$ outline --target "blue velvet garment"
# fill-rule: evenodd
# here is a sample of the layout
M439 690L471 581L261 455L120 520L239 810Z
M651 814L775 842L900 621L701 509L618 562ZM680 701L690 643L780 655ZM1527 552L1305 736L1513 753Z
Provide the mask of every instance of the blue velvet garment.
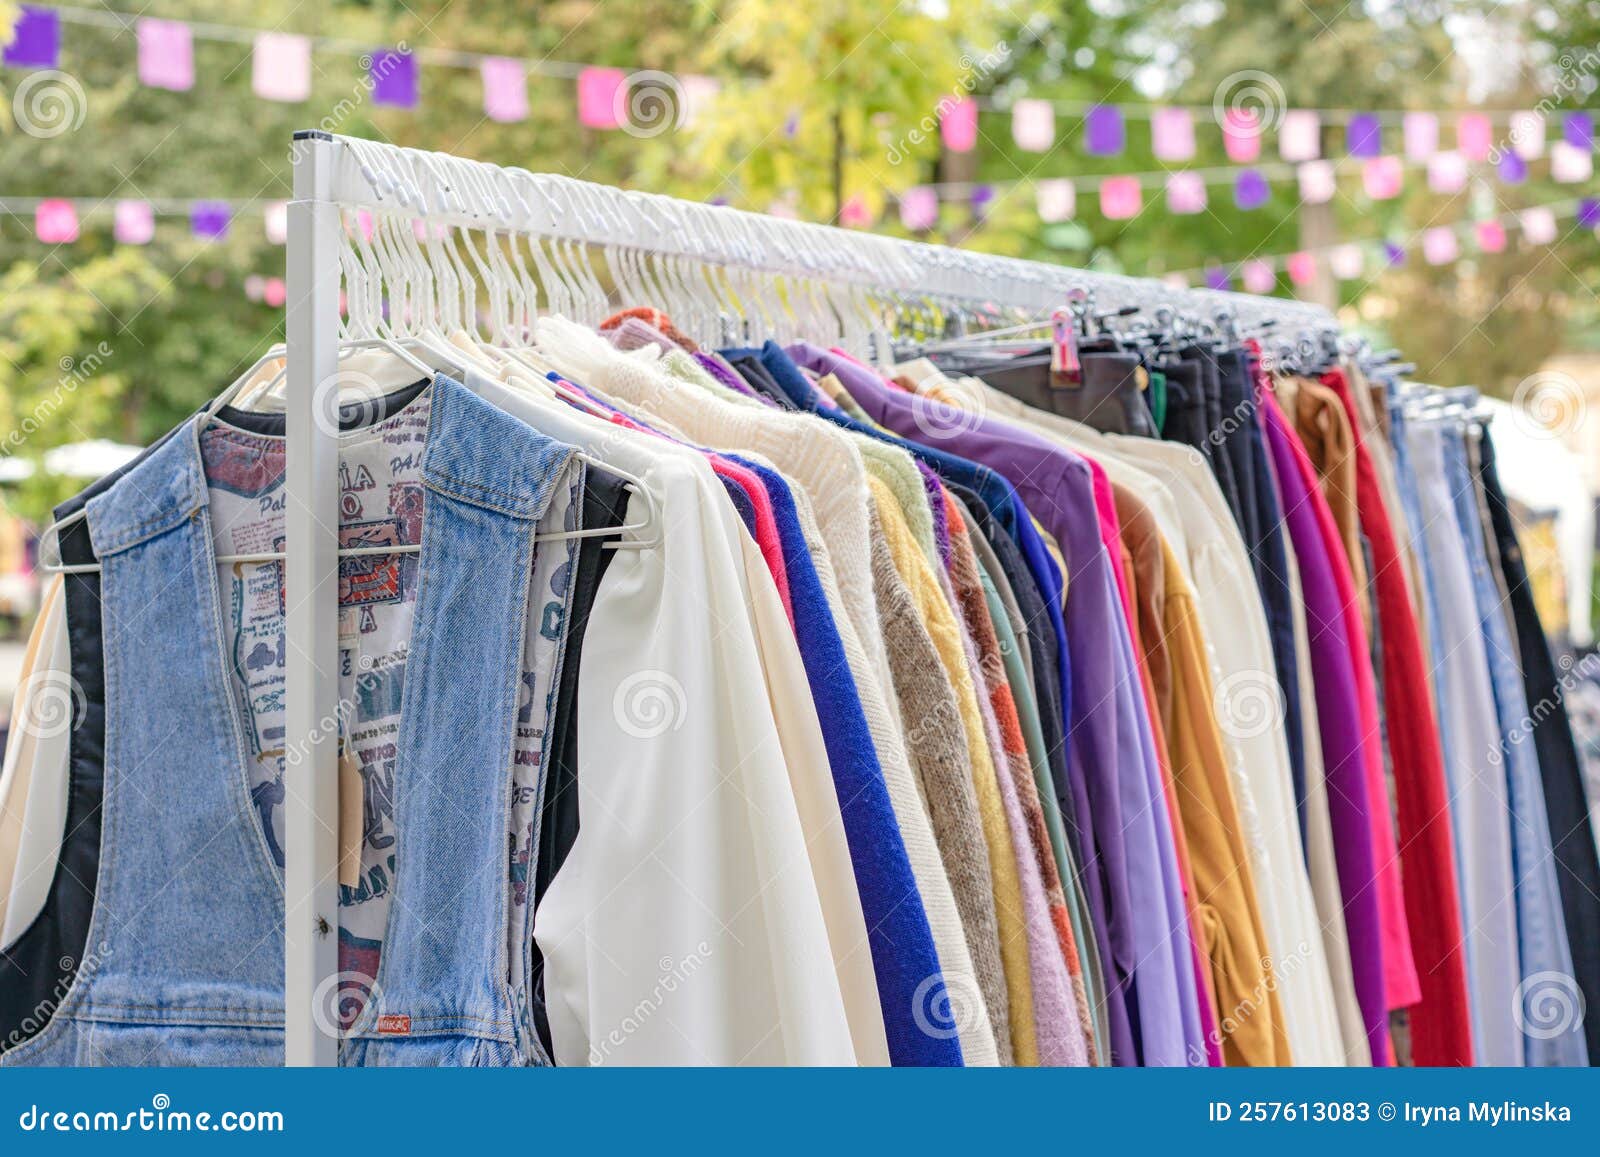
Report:
M764 466L730 455L731 459L756 473L767 493L778 528L793 609L796 638L820 722L841 811L856 882L866 922L891 1061L894 1066L962 1066L963 1058L957 1032L944 1020L944 983L937 951L841 638L804 538L792 494L782 476Z

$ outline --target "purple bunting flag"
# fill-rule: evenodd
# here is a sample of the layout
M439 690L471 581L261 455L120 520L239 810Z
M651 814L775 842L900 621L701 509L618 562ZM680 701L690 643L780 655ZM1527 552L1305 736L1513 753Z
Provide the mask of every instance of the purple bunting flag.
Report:
M1085 150L1092 156L1116 156L1123 152L1125 145L1125 129L1121 110L1115 106L1098 105L1089 109L1084 118Z
M23 6L13 28L11 38L0 54L0 62L9 67L19 67L53 69L58 66L60 46L60 27L59 14L53 10Z

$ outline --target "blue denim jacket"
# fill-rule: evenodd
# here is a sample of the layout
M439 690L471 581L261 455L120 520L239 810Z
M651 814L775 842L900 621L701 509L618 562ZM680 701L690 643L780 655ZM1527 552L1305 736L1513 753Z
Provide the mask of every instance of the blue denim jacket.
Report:
M283 1063L283 882L250 801L238 704L228 680L204 471L192 422L88 506L89 531L101 563L107 710L104 806L99 881L83 967L47 1029L0 1059L3 1065L275 1065ZM345 1034L342 1063L364 1065L525 1064L531 1053L507 979L505 854L513 741L534 531L572 452L442 377L435 384L423 473L426 501L415 631L407 663L398 758L396 822L401 838L385 951L366 1006ZM326 992L328 1027L338 1029L337 991Z

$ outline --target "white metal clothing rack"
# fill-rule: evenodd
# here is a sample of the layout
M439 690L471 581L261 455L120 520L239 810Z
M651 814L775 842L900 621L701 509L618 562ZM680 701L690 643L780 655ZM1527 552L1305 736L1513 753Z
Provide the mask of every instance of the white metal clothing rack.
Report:
M444 225L516 233L597 246L620 244L667 258L959 302L991 302L1042 314L1062 304L1070 290L1089 289L1098 309L1170 309L1208 317L1227 309L1245 326L1275 320L1288 327L1331 328L1334 319L1320 307L1283 299L1178 288L1154 281L975 253L733 210L307 130L296 134L292 153L294 194L288 215L286 604L287 696L285 839L286 1060L291 1066L336 1065L339 1043L318 1003L333 1005L338 977L337 712L337 435L314 415L337 412L339 374L342 213L361 209L408 215Z

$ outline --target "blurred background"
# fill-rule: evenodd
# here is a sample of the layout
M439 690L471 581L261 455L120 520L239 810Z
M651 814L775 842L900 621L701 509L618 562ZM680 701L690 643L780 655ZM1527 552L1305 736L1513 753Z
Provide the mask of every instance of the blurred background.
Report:
M281 338L289 135L310 126L701 200L1083 267L1304 297L1327 304L1376 345L1398 347L1423 382L1476 385L1515 404L1556 436L1540 443L1554 479L1547 510L1529 509L1530 549L1567 559L1549 581L1593 589L1594 492L1600 481L1600 205L1592 171L1594 111L1600 104L1600 2L1479 3L1444 0L1069 0L1053 3L934 0L323 0L165 0L28 6L0 3L0 399L0 635L15 640L32 607L31 538L53 505L175 424ZM1565 591L1544 591L1546 621L1561 629Z

